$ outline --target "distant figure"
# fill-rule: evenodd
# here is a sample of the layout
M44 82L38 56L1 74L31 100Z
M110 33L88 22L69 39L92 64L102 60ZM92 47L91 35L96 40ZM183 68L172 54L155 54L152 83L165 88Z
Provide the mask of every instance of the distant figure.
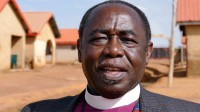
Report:
M84 91L78 95L74 96L68 96L63 98L50 100L41 101L30 104L23 108L21 112L196 112L200 111L200 105L195 103L185 101L164 96L147 91L139 84L143 76L145 68L148 63L150 55L152 51L153 44L151 41L151 33L149 23L143 12L135 6L126 2L115 0L111 0L96 5L89 9L85 14L81 22L79 30L78 51L79 61L82 65L83 71L87 79L88 84Z
M26 66L30 69L34 69L34 57L32 56L26 56L25 60Z

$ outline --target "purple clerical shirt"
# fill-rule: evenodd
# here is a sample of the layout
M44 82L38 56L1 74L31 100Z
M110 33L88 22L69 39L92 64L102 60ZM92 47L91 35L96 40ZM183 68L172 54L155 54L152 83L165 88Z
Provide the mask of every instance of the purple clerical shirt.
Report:
M91 106L86 102L84 98L83 97L73 111L74 112L82 112L82 107L84 106L84 112L132 112L134 107L135 107L136 102L134 102L128 105L115 108L104 110L97 109ZM83 104L84 102L84 105Z

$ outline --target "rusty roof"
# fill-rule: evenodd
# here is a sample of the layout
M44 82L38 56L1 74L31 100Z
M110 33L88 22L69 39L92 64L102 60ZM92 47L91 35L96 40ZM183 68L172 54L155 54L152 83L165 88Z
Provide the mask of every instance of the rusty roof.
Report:
M12 7L13 5L13 10L18 13L17 14L19 17L20 21L22 21L22 24L26 32L27 33L31 33L31 31L30 27L27 22L21 10L16 1L17 0L0 0L0 13L8 3L11 3Z
M61 37L58 39L56 39L56 43L58 44L65 45L76 45L77 44L77 40L79 36L78 33L78 29L60 29Z
M176 18L177 23L192 22L200 22L200 0L178 0L177 7L177 20Z
M50 12L24 12L24 15L28 23L29 24L32 31L32 34L39 34L43 28L45 24L49 22L51 26L56 37L59 37L60 35L58 28L52 13Z

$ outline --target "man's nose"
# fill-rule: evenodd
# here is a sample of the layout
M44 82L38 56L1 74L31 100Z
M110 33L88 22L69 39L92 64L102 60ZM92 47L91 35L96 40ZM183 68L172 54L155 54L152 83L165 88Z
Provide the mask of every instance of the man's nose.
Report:
M120 39L116 36L111 36L108 43L107 43L105 48L104 49L104 53L106 56L113 57L113 58L116 57L123 57L124 53L124 51L121 44Z

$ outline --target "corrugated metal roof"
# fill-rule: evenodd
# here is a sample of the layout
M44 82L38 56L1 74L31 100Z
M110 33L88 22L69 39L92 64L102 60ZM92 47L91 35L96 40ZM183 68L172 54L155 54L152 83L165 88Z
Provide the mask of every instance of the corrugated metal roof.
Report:
M200 0L178 0L177 7L177 23L188 22L200 22Z
M58 44L75 45L77 44L77 40L79 36L78 33L78 29L60 29L61 37L57 39L56 40L57 45Z

